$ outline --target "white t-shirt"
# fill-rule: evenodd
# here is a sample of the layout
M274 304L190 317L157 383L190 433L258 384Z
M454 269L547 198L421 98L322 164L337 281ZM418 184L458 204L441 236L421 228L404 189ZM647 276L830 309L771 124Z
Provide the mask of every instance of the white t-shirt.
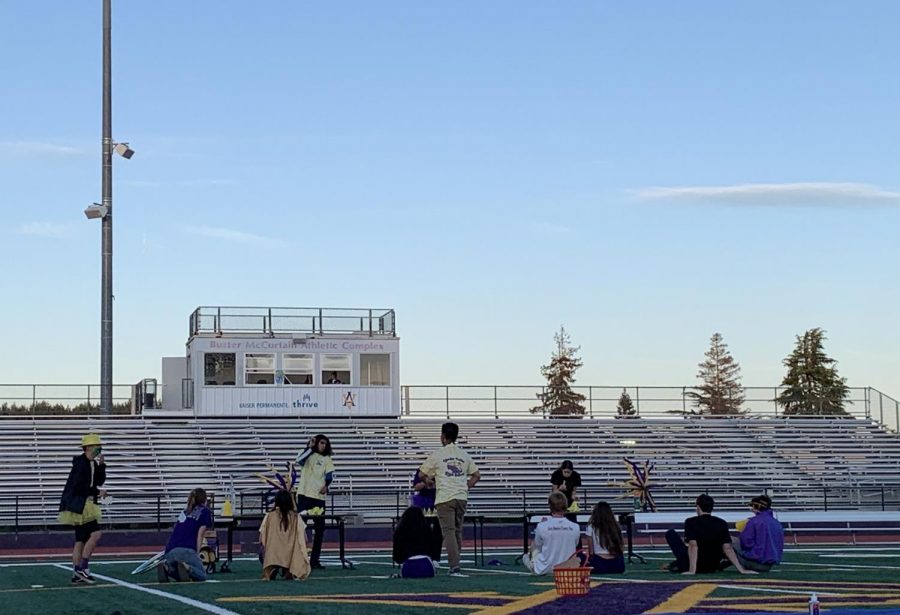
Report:
M533 546L534 550L532 561L535 574L545 574L552 571L553 567L568 559L573 555L577 548L580 532L579 526L563 517L549 517L539 522L536 528Z
M606 556L611 555L609 551L601 542L593 527L589 525L584 534L592 540L593 553L602 556Z

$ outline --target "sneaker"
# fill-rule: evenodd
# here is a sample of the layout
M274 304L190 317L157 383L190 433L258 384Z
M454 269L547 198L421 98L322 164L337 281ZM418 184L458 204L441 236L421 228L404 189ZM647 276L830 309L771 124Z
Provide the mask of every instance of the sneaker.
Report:
M169 576L167 570L166 564L163 562L159 562L156 567L157 579L158 583L167 583L169 580Z
M190 575L189 570L187 566L184 562L178 562L175 571L175 575L176 579L180 582L190 582L192 579Z
M74 571L73 577L78 577L82 583L89 584L95 584L95 578L91 575L87 569L76 568Z
M449 577L464 578L468 578L469 575L463 574L458 566L454 568L450 568L449 573Z
M81 576L77 574L73 574L72 578L71 579L71 584L75 585L82 584L89 584L89 582L85 581Z

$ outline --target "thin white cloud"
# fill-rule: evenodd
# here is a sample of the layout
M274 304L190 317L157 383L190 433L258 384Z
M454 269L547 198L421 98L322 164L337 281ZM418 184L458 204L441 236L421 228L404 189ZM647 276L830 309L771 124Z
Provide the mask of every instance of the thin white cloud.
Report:
M203 237L238 243L261 245L278 245L282 243L282 240L259 235L238 230L219 227L201 226L189 226L182 229L187 233Z
M20 225L17 229L17 234L28 236L50 238L59 238L64 237L67 233L67 227L63 225L47 222L31 222Z
M810 182L806 183L742 184L723 186L650 187L634 190L633 195L642 200L664 200L731 205L768 206L871 206L900 205L900 192L890 191L874 185L859 183Z
M67 156L80 156L87 152L80 148L62 144L38 141L22 141L0 141L0 152L7 154L20 155L44 155Z
M186 186L231 186L236 184L235 180L229 179L203 178L198 178L200 179L186 180L181 181L180 184Z
M562 237L573 235L575 234L575 229L570 226L553 222L536 222L532 224L533 229L542 234L553 236Z
M236 185L237 181L229 179L203 178L193 179L168 181L152 180L123 180L122 184L132 187L149 188L172 187L202 187L231 186Z

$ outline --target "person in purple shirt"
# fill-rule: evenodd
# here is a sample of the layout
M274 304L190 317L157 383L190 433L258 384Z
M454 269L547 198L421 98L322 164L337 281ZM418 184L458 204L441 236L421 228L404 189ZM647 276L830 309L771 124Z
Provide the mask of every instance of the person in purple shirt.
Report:
M158 582L166 582L171 578L180 581L206 581L206 571L198 552L203 545L206 530L214 528L212 514L207 505L207 493L201 488L195 488L190 492L185 509L179 515L165 549L165 560L157 565Z
M768 495L762 495L752 498L750 505L754 513L741 532L738 540L733 541L736 554L743 567L760 572L768 572L772 566L780 563L782 559L784 546L784 534L782 524L775 518L771 508L772 502Z

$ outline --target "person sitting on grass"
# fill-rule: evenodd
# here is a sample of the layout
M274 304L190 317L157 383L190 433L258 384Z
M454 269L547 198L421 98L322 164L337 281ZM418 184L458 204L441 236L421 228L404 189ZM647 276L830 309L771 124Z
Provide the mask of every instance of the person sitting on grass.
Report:
M427 578L435 576L435 567L432 559L433 543L433 532L425 517L421 508L412 506L405 510L400 519L393 536L393 561L400 565L400 576L404 578Z
M711 573L719 571L723 559L727 559L742 574L757 574L757 572L744 568L738 559L732 545L727 523L722 519L711 514L714 507L714 499L707 494L701 494L696 500L696 516L686 519L684 523L684 542L674 529L669 529L666 533L666 539L676 559L667 566L671 572L680 572L685 575L693 575L699 573Z
M592 567L592 573L599 574L622 574L625 570L625 565L621 534L621 529L609 504L605 502L599 502L594 506L585 535L589 536L588 545L590 555L587 563Z
M290 490L279 490L275 496L273 509L265 515L260 527L260 542L262 550L263 578L267 580L274 580L280 572L282 579L304 579L309 576L311 568L306 542L306 525L295 510L295 500Z
M542 520L536 527L534 540L530 552L522 556L522 561L525 567L535 574L540 575L546 574L552 571L554 567L571 558L576 551L580 538L580 529L578 525L565 518L568 502L564 494L558 491L550 494L548 501L551 516Z
M750 518L740 530L740 535L738 539L733 539L732 544L738 559L744 568L760 572L767 572L775 565L780 563L783 555L784 543L784 531L782 525L775 517L771 508L772 502L768 495L761 495L753 498L749 504L755 516ZM723 568L728 566L728 562L723 562Z
M206 505L207 495L203 488L195 488L190 492L185 509L179 515L165 549L165 559L157 565L157 577L159 582L166 583L170 578L179 581L205 581L207 577L205 567L199 557L199 552L203 545L206 530L213 527L212 513Z

